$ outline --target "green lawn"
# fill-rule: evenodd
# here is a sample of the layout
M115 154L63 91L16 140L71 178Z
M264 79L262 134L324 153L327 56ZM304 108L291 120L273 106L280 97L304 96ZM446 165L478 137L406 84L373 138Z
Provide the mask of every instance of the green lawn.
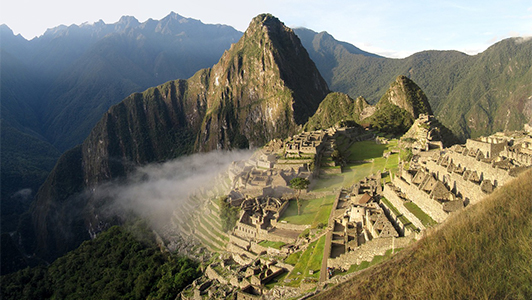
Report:
M404 205L408 210L418 218L425 227L429 227L437 224L438 223L434 220L417 206L415 203L411 202L405 202Z
M286 244L287 243L281 242L266 241L262 241L258 244L264 247L271 247L277 249L282 249L280 248Z
M279 221L286 221L291 224L302 225L310 225L315 227L322 222L327 223L335 198L335 195L329 195L327 196L308 200L304 199L300 199L301 207L301 214L298 216L297 203L295 199L291 200L288 207Z
M348 160L352 161L356 161L367 160L379 157L382 157L383 153L390 145L383 145L375 143L376 142L372 140L367 140L369 141L354 142L348 150L350 152Z

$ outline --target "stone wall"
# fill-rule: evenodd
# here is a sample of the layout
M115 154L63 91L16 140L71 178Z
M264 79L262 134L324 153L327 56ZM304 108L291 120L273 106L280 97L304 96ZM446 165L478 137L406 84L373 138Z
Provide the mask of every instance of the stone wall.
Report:
M403 215L416 227L421 230L425 230L425 227L418 218L409 211L404 205L404 199L403 201L389 185L385 185L383 192L383 196ZM410 230L406 229L402 223L395 214L394 212L386 208L395 221L396 222L402 225L404 231L404 235L406 236L412 233ZM382 202L381 202L384 206L386 205Z
M289 230L296 231L303 231L306 229L312 227L309 225L301 225L286 223L281 222L277 222L275 226L276 228Z
M250 245L250 242L246 240L240 238L234 235L229 235L229 242L239 246L240 247L244 249L249 249Z
M246 264L248 263L247 260L242 257L242 256L250 258L250 256L249 256L251 253L240 247L232 243L228 243L226 247L227 251L231 253L240 255L240 261L237 261L237 259L234 259L237 263L242 264Z
M257 228L254 226L249 225L239 222L238 222L233 230L234 235L244 238L249 239L256 239L257 237Z
M253 251L251 252L259 254L263 253L267 253L268 252L268 248L260 245L259 244L255 242L251 242L250 251Z
M473 204L479 202L482 198L486 196L481 190L480 185L475 183L468 180L464 180L463 176L454 172L450 173L447 172L447 168L441 166L432 161L428 161L426 165L427 169L439 180L443 182L449 186L451 190L455 192L456 195L460 194L464 200L466 204Z
M267 232L268 233L262 233L258 234L257 239L262 240L266 240L275 242L294 243L295 241L295 239Z
M419 190L417 186L408 184L402 178L396 177L392 179L392 183L399 188L400 188L402 192L406 194L408 198L418 206L428 215L437 222L439 223L443 222L447 218L448 214L442 209L442 205L436 201L431 199L428 194L423 191Z
M390 238L377 238L367 242L368 243L363 244L353 251L348 252L336 258L329 258L327 261L327 266L333 268L338 268L346 270L353 264L357 264L358 265L364 261L371 261L375 255L384 255L388 249L392 249L392 244L394 248L404 248L412 241L412 237Z
M206 269L205 272L205 276L212 280L217 280L222 284L228 284L229 282L228 280L221 276L209 265Z
M447 154L452 161L456 166L466 167L466 169L477 172L481 180L488 179L493 182L495 186L499 186L503 185L507 182L512 179L508 171L501 169L493 167L491 164L476 160L475 158L452 151Z
M483 154L486 157L490 158L497 157L502 150L503 150L507 143L506 142L494 143L487 142L475 140L473 139L468 139L466 142L466 148L476 150L480 150Z

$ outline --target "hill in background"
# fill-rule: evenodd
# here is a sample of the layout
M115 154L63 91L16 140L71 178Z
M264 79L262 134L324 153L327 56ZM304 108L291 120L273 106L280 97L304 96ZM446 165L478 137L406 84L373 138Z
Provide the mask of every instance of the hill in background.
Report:
M398 75L404 75L416 82L425 93L436 116L463 141L467 138L489 135L495 132L509 130L520 130L525 123L532 124L532 59L532 39L512 38L498 42L480 54L471 56L455 51L423 51L402 59L393 59L382 57L365 52L347 43L338 41L326 32L317 33L307 29L294 29L332 90L345 93L354 98L362 96L371 104L375 104L385 92Z

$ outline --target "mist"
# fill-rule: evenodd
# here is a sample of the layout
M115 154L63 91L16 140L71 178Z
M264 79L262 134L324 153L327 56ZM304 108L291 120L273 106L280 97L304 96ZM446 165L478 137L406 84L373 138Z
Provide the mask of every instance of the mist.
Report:
M103 213L106 217L117 216L123 220L132 214L148 221L155 229L170 223L174 211L179 212L189 195L201 189L213 188L217 177L228 169L233 161L246 160L252 155L253 151L247 150L236 150L234 151L215 151L207 153L200 153L187 156L163 163L152 164L140 167L130 174L124 179L117 182L112 182L101 185L94 190L93 196L96 201L105 201Z

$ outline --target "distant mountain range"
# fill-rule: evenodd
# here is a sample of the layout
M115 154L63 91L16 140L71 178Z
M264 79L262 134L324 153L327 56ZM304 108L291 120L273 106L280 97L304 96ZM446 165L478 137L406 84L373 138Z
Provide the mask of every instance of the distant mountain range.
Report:
M241 37L242 33L229 26L204 24L197 20L182 17L174 12L161 20L148 20L142 24L133 17L123 17L115 24L106 24L101 21L90 25L60 26L46 31L44 35L29 41L16 35L5 25L0 25L1 51L1 72L2 166L2 199L11 199L14 193L23 188L30 188L35 192L52 168L61 153L83 141L104 112L130 94L178 78L189 78L199 69L212 66L229 47Z

